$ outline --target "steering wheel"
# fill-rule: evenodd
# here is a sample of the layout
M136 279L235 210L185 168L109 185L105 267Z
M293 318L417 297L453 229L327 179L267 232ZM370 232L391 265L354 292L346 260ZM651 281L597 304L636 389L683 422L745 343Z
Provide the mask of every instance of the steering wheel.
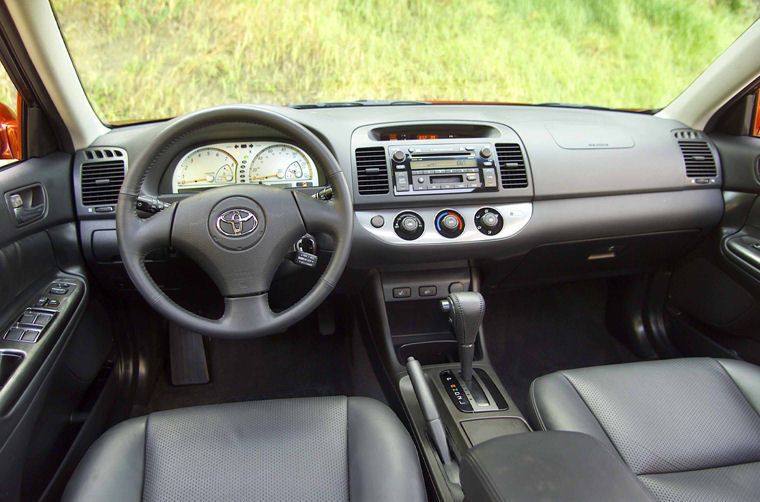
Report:
M171 321L189 330L210 336L232 339L257 337L279 332L300 320L320 305L334 288L344 269L350 253L353 217L350 189L337 161L321 140L300 124L273 111L253 106L234 105L209 108L173 119L149 144L128 170L118 199L116 220L119 251L125 267L136 288L154 309ZM334 194L330 202L321 201L298 191L255 184L239 184L205 190L180 201L146 219L138 216L136 203L143 181L152 170L166 168L165 162L156 160L173 145L200 129L231 123L268 127L285 135L309 153L325 174ZM204 269L224 297L224 311L220 319L211 319L194 314L175 303L156 285L144 266L145 255L152 250L170 246L182 252ZM286 310L275 313L269 306L268 291L275 272L296 241L305 233L326 233L334 239L335 247L329 263L319 280L305 296Z

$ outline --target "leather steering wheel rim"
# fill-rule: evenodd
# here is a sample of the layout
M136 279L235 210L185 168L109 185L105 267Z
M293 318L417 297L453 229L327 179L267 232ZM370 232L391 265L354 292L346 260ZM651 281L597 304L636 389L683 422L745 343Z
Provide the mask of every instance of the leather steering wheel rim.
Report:
M205 109L175 118L156 136L131 165L126 175L118 198L116 220L119 251L128 274L137 289L150 305L167 319L189 330L209 336L232 339L253 338L282 331L303 318L319 306L335 287L346 265L350 253L353 224L353 211L350 188L336 159L322 141L304 126L272 110L250 105L230 105ZM148 218L139 218L136 205L143 181L153 169L167 168L155 160L175 142L201 128L230 123L237 123L268 127L281 133L308 152L325 175L333 190L333 198L330 202L320 201L298 191L257 185L233 185L205 190L173 204ZM171 246L185 252L209 274L224 295L225 311L219 319L209 319L190 312L172 301L150 277L143 260L151 250ZM306 295L286 310L274 313L268 305L268 286L286 250L303 234L320 232L330 234L336 244L329 264L317 282ZM248 211L256 216L254 229L245 237L216 232L220 227L214 224L222 213L232 210ZM263 275L255 275L249 267L260 268Z

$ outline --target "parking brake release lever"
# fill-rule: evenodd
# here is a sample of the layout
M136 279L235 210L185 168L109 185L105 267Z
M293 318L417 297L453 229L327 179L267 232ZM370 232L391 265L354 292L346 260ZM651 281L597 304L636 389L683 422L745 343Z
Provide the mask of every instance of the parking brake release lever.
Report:
M472 367L474 356L474 350L476 338L482 323L485 311L485 302L482 295L477 292L454 292L441 302L442 310L448 314L448 318L453 328L458 345L462 379L468 388L472 388Z
M423 372L421 365L417 360L410 356L407 361L406 368L426 422L427 432L445 466L451 463L451 457L446 436L445 430L442 423L429 386Z

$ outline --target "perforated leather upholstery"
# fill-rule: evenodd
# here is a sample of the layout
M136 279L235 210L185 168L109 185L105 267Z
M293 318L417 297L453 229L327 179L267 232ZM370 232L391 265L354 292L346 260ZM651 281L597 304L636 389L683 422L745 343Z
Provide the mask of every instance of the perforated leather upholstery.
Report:
M425 500L424 486L415 449L406 431L393 413L379 402L364 398L329 397L235 403L165 411L126 421L114 427L92 446L72 478L63 498L67 501L106 500L159 502L182 500L205 501L310 501Z
M532 413L537 426L546 430L566 430L586 433L594 436L619 455L657 498L664 501L699 500L744 500L760 498L760 367L739 361L696 358L644 362L561 371L536 379L531 386Z

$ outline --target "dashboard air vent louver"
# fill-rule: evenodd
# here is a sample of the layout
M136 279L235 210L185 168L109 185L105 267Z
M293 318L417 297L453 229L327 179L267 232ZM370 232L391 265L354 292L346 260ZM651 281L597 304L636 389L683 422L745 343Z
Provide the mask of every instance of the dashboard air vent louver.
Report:
M370 195L387 194L389 191L389 185L387 164L385 148L383 147L356 148L355 154L357 174L358 192L363 195Z
M693 140L702 138L702 132L690 129L679 129L674 132L674 137L679 140Z
M528 180L524 158L519 144L511 143L495 144L500 172L502 187L506 189L520 188L524 188L528 186Z
M702 141L679 141L678 143L683 155L685 163L687 177L702 178L717 177L717 170L715 160L711 150L706 142Z
M124 178L126 167L126 156L123 151L112 149L89 149L84 152L85 159L81 165L81 191L82 205L89 206L115 205L117 201L119 192Z

